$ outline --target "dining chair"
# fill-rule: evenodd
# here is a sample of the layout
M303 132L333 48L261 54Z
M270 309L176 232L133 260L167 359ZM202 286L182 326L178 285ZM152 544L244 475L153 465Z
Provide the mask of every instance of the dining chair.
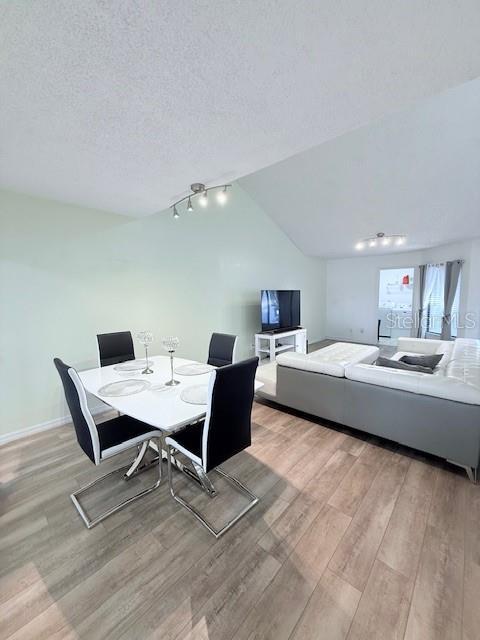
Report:
M235 362L236 348L238 337L234 335L219 333L212 333L209 346L208 360L208 364L218 367L222 367L231 364Z
M134 347L131 332L129 331L121 331L123 332L106 333L97 335L99 363L100 367L116 364L135 359Z
M59 358L55 358L54 363L61 379L66 399L71 415L78 443L83 451L96 466L104 461L131 448L135 448L151 440L157 440L158 450L162 452L162 442L161 431L150 425L125 415L111 419L97 425L94 420L88 408L85 390L76 370L65 363ZM161 455L158 459L158 478L153 485L143 490L115 505L91 520L80 502L79 496L96 484L113 474L123 472L132 466L122 467L104 475L71 494L72 501L88 529L94 526L107 517L139 498L158 488L162 479L162 470Z
M165 443L167 454L169 487L172 497L189 511L218 539L252 508L258 503L258 498L237 479L226 473L219 465L251 445L251 413L254 394L254 382L258 361L256 357L216 369L211 374L208 389L208 396L206 418L189 426L183 430L167 437ZM250 499L247 505L221 529L217 529L192 505L175 493L172 474L172 456L177 452L184 454L191 463L201 485L208 495L213 498L217 493L207 473L215 470L231 485Z

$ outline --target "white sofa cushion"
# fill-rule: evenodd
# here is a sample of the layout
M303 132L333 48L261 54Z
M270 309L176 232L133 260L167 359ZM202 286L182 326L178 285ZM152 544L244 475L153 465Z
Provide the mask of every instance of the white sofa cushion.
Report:
M397 342L398 350L413 353L416 355L431 355L436 354L438 349L445 348L445 345L452 344L445 341L414 338L399 337Z
M372 363L377 359L379 352L379 348L372 346L338 342L308 354L301 354L293 352L289 352L281 354L277 357L277 363L282 366L331 375L337 377L345 377L345 367L350 364L363 362Z
M439 363L440 371L435 370L436 375L391 369L363 364L348 365L345 372L348 379L440 398L471 404L480 404L480 341L472 340L457 339L454 343L450 342L436 345L436 349L443 348L446 357ZM398 353L393 357L397 360ZM438 343L443 341L431 341ZM406 345L403 341L402 347Z

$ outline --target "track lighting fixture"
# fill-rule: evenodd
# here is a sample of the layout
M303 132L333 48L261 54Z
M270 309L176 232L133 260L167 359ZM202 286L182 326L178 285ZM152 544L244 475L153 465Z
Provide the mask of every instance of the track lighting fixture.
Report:
M225 185L222 191L218 191L217 194L217 201L220 205L224 205L226 202L228 198L227 193L227 186Z
M206 190L205 189L199 198L199 202L202 207L205 208L207 207L208 203L208 194Z
M389 246L394 243L396 246L400 246L404 244L406 240L405 236L396 234L391 235L387 235L383 232L379 232L373 237L368 238L358 241L355 246L355 249L360 251L367 247L372 248L379 246Z
M199 204L205 209L208 205L209 200L208 195L208 191L217 191L216 199L220 205L224 205L228 199L227 190L232 184L224 184L211 187L207 187L202 183L193 183L190 187L192 193L180 199L172 205L173 215L175 219L179 218L179 214L177 206L185 201L187 201L186 211L191 212L194 210L192 199L198 197Z

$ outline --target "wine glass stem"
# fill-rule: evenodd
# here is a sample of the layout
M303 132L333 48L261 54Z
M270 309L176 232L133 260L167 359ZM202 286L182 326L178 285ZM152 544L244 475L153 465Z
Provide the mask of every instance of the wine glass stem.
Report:
M171 373L171 380L173 383L174 377L173 360L173 351L171 351L170 354Z
M146 369L150 368L149 367L148 354L148 347L145 343L145 351L146 365Z

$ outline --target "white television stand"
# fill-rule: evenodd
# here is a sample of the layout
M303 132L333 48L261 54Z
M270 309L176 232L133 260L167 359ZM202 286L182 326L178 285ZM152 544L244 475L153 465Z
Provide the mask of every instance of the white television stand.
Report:
M275 333L269 332L255 334L255 355L261 360L263 354L269 354L270 362L274 362L277 354L286 351L292 350L298 353L307 354L307 333L306 329L298 329Z

